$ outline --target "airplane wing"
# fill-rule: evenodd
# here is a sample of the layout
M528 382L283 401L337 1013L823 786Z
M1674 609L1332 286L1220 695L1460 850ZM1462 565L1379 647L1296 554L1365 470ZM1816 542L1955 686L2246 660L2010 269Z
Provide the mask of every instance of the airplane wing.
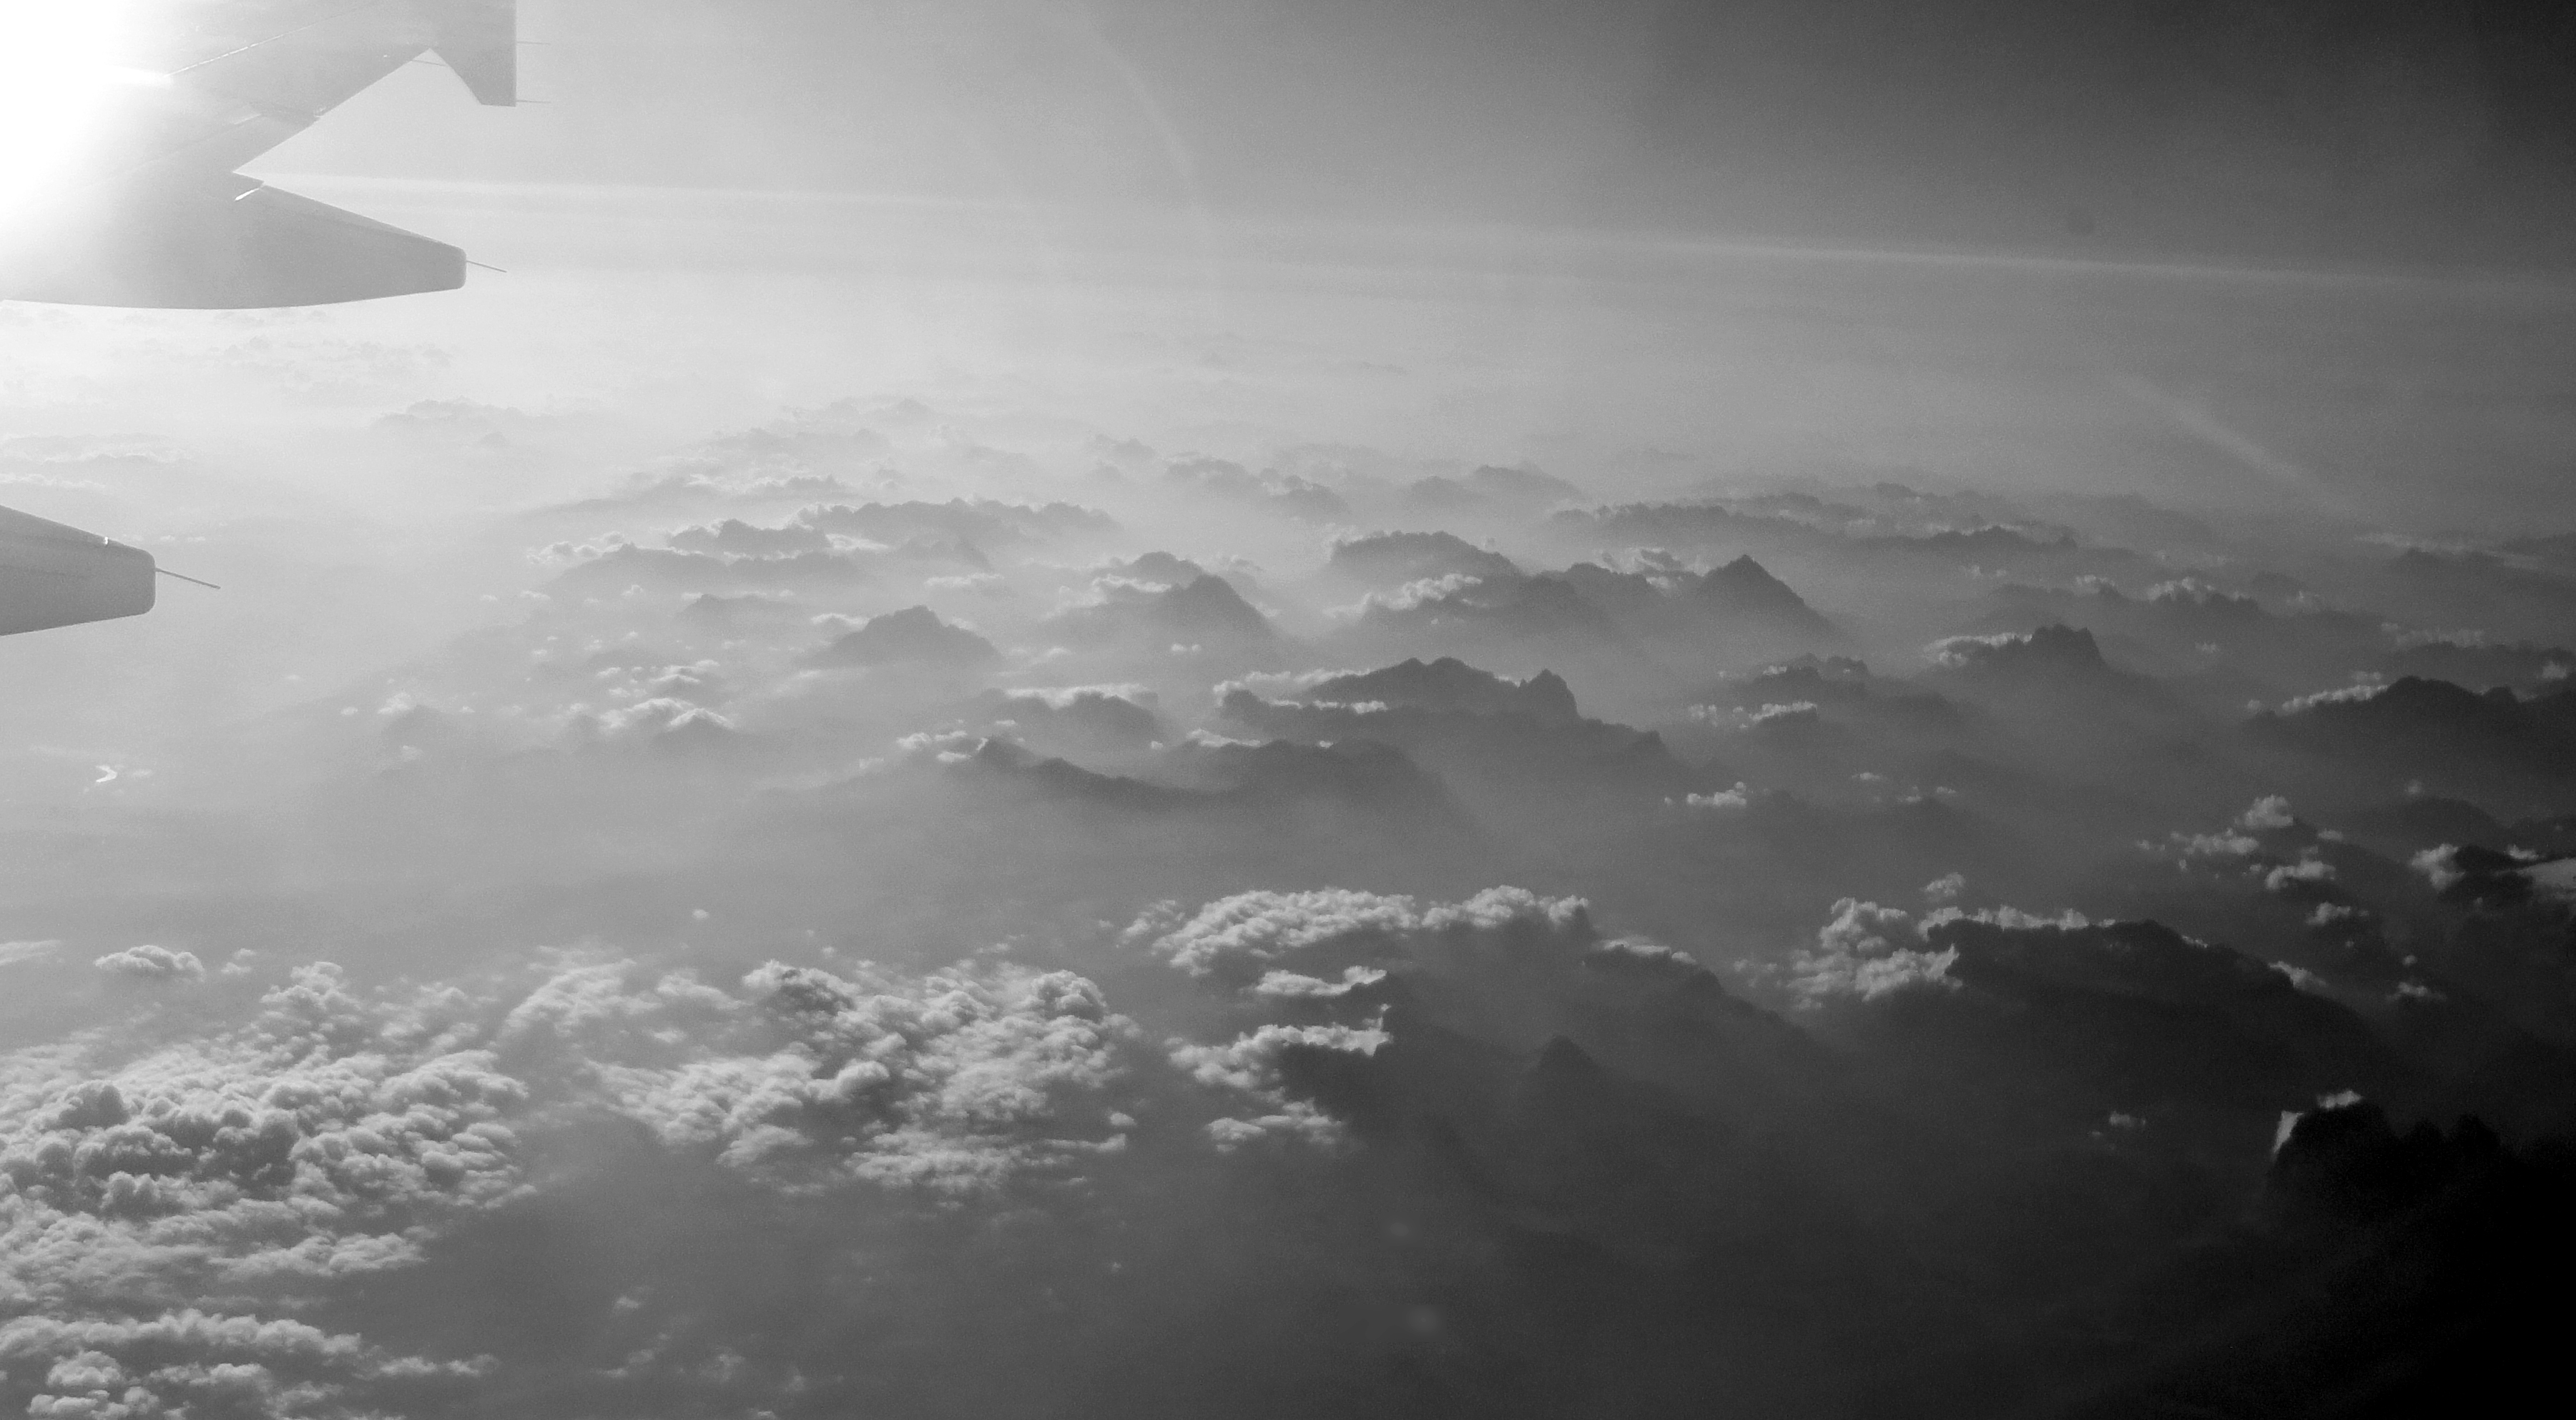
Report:
M160 0L172 17L143 40L202 52L97 75L95 114L22 140L68 143L50 186L31 193L1 192L0 298L107 306L227 309L327 304L461 287L467 262L458 248L274 188L236 171L405 64L436 53L486 105L517 103L516 0L238 0L180 4ZM156 568L149 554L61 524L0 508L0 636L145 613L154 606ZM225 19L257 27L248 35L221 35Z
M155 606L157 565L149 554L84 531L0 507L0 636L143 614Z
M329 304L459 288L465 281L466 257L458 248L236 175L215 181L130 184L92 193L53 215L45 239L8 255L6 296L13 299L70 304L186 309L242 309Z
M318 121L324 114L423 54L438 54L485 104L517 103L517 0L304 0L250 7L270 31L168 71L121 72L57 188L37 196L0 233L0 299L115 306L223 309L325 304L457 288L465 279L465 257L457 248L243 178L234 170Z

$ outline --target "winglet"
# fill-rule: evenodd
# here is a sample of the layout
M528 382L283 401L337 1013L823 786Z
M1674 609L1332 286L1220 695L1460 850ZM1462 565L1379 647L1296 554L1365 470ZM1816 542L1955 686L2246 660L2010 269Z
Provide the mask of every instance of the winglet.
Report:
M462 78L479 102L495 106L515 106L518 102L518 32L516 0L416 0L433 27L435 53Z

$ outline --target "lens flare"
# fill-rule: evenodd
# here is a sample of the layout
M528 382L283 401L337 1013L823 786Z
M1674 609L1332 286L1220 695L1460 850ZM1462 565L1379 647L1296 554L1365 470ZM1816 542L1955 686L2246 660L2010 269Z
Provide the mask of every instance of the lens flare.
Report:
M118 0L0 0L0 216L8 215L66 182L113 93L134 77L115 65L129 7Z

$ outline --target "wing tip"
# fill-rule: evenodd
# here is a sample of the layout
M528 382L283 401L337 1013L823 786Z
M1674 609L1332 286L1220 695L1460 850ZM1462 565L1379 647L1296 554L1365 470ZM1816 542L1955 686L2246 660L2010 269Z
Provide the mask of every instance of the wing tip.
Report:
M518 103L518 25L516 0L422 0L434 31L433 51L461 78L478 102L487 106L515 107Z

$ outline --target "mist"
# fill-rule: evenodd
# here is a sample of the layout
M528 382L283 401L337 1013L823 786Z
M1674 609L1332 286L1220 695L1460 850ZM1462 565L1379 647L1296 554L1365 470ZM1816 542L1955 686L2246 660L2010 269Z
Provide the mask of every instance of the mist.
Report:
M0 640L0 1394L32 1415L1857 1415L2406 1414L2516 1394L2543 1365L2576 1106L2575 288L2565 273L2564 106L2538 77L2569 31L2501 8L2190 7L1196 4L530 4L518 109L473 109L434 62L404 67L250 169L275 185L462 246L483 264L462 290L319 308L202 312L0 303L0 501L146 550L176 574L149 615ZM198 3L179 48L295 8Z

